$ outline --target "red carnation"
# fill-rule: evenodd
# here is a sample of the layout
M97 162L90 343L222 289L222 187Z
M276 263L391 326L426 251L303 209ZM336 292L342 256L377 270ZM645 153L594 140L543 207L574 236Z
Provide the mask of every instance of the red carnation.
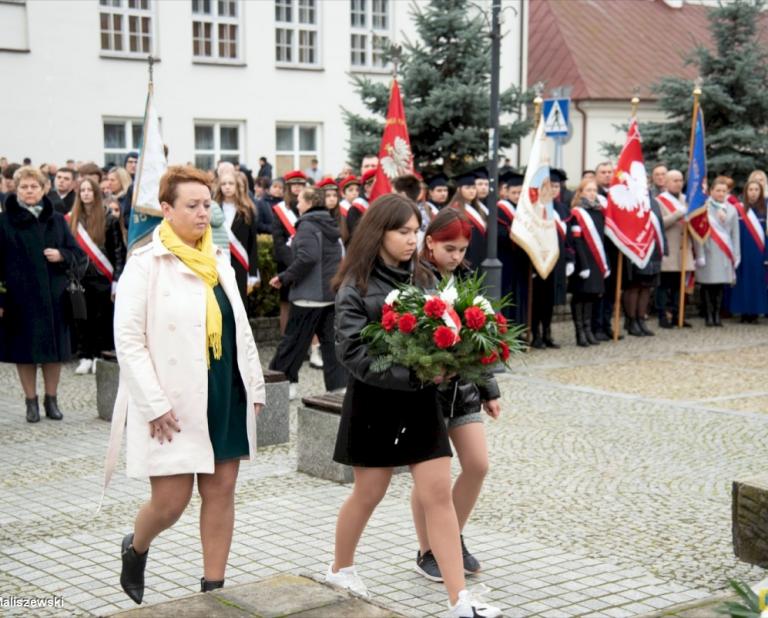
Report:
M404 313L399 317L398 327L401 332L405 334L409 334L416 328L417 320L413 314L409 313Z
M394 310L392 305L388 304L384 304L382 307L382 314L386 314L393 311Z
M383 315L381 322L384 329L388 332L392 330L396 325L399 317L397 313L393 311L389 311Z
M433 340L436 346L440 349L445 349L450 347L455 343L457 338L453 330L446 326L439 326L435 331L433 335Z
M503 361L507 361L510 356L510 349L507 343L502 341L500 344L499 355Z
M494 351L487 355L488 356L481 357L480 362L484 365L491 365L497 362L498 358L498 354Z
M428 317L437 319L441 318L446 310L447 306L443 300L437 297L433 297L425 303L423 310Z
M503 334L508 331L508 324L507 320L503 314L497 313L495 317L498 327L499 332Z
M464 312L464 317L467 327L474 330L479 330L486 324L486 316L483 310L477 307L469 307Z

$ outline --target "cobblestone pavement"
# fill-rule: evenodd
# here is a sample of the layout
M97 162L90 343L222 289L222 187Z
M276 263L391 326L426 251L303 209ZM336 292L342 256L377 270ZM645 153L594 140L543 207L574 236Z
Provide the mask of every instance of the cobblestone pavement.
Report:
M500 377L504 411L500 421L486 423L493 468L464 537L485 568L475 580L485 583L508 616L631 616L705 597L724 588L729 577L760 580L765 573L734 560L730 543L730 485L734 478L764 471L768 422L768 388L764 376L768 325L728 325L722 329L705 329L699 320L694 328L585 349L577 348L567 323L555 326L564 349L532 352L517 358L513 371ZM94 376L74 376L72 365L65 367L59 398L66 420L29 426L23 419L23 398L13 366L0 365L0 610L0 615L24 615L26 611L2 608L13 597L54 599L62 605L26 615L104 615L133 606L118 587L119 544L148 493L148 483L116 475L99 516L95 516L109 425L96 418ZM237 520L227 582L246 584L284 571L321 577L331 558L335 515L350 488L295 473L295 435L290 444L262 449L257 463L243 465L238 487ZM361 541L358 565L377 602L411 617L437 615L445 608L442 588L419 577L412 569L416 550L408 500L411 483L408 475L398 475ZM155 603L195 591L202 569L197 528L198 501L196 497L181 520L154 543L149 557L146 602ZM299 389L302 396L322 392L322 373L304 367ZM264 349L261 357L268 362L272 351Z

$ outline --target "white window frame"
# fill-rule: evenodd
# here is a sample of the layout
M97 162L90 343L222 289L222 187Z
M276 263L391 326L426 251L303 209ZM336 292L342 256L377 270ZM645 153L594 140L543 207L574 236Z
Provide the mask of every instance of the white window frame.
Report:
M141 150L139 144L135 143L133 139L133 131L134 125L139 124L143 125L144 119L136 117L104 116L102 119L102 148L105 163L114 155L119 155L114 161L115 165L122 166L124 157L128 152ZM123 124L125 135L126 148L107 148L105 140L104 124Z
M377 37L385 37L389 42L393 42L393 24L394 0L349 0L349 12L350 34L349 40L350 50L349 61L351 71L373 73L390 73L392 64L388 62L383 65L374 64L373 60L375 49L373 40ZM386 9L387 28L374 27L374 5L379 6L383 2ZM353 63L353 57L356 49L365 54L365 63ZM358 37L365 37L365 45L363 49L359 46L353 47L353 41ZM363 14L363 24L353 24L353 14L359 14Z
M194 119L193 124L193 144L195 164L197 164L197 155L205 156L209 155L213 157L213 168L221 160L223 156L236 156L239 163L244 161L245 145L245 120L226 120ZM197 146L194 133L197 127L204 127L213 127L213 133L214 145L213 149L199 149ZM229 149L223 150L221 147L221 127L230 128L235 126L238 130L238 147L237 151Z
M322 123L318 122L304 122L278 121L275 125L275 157L274 161L275 173L277 173L277 168L278 158L282 156L292 156L292 161L291 170L300 169L302 157L314 157L322 160L320 156L322 150L321 146L322 134ZM291 128L293 132L293 141L294 147L292 151L279 150L277 142L277 129L282 128ZM315 129L315 150L302 150L300 147L300 128L311 128Z
M99 41L100 57L146 60L148 56L155 56L157 33L157 8L158 0L148 0L148 9L129 8L127 0L108 0L108 5L102 5L101 0L97 3L99 30ZM123 44L123 50L103 49L101 39L103 32L101 25L101 18L104 13L111 15L118 14L122 16L121 33ZM129 21L131 17L144 18L149 18L149 51L130 51L130 38ZM111 43L114 47L114 34L110 34ZM115 1L120 4L115 6Z
M319 70L323 70L322 43L321 39L322 25L322 0L272 0L274 15L274 29L275 43L273 47L275 52L275 65L279 68ZM315 63L300 62L300 41L303 33L314 33L315 41L314 51L315 55ZM277 54L278 34L281 30L291 32L290 40L291 60L279 60ZM312 3L315 18L312 24L299 21L301 12L307 10L308 3ZM278 9L284 6L290 7L290 21L278 20Z
M235 17L218 15L218 0L210 0L211 14L194 12L192 0L189 0L192 13L192 59L195 64L228 64L243 65L245 57L243 47L245 38L243 34L243 19L244 3L239 0L234 0L236 9ZM196 55L194 51L194 22L211 23L211 46L212 56ZM219 52L219 25L236 26L237 30L237 35L235 43L237 55L233 58L229 57L220 57ZM205 0L198 0L201 4Z

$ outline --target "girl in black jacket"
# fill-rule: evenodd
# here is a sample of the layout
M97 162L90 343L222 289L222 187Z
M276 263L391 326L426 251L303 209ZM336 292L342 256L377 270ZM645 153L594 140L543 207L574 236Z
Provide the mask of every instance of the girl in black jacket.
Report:
M355 481L352 492L340 510L336 530L335 557L326 574L326 582L366 595L368 591L353 567L356 547L370 517L387 490L395 466L409 465L414 481L415 489L424 511L432 549L439 563L451 605L449 616L457 618L479 616L500 616L499 611L476 600L466 591L458 522L451 498L450 450L447 429L437 402L435 385L420 383L409 369L396 365L383 372L374 372L371 367L373 360L360 333L365 324L380 320L385 297L401 284L412 282L423 287L432 287L431 277L415 258L420 218L416 205L406 197L390 194L377 198L360 222L334 284L338 290L336 300L336 341L339 360L351 374L344 400L333 460L353 467Z
M572 293L571 308L575 328L577 345L583 347L600 344L592 332L591 323L592 306L605 294L605 280L610 274L610 267L606 257L604 242L604 234L605 220L603 210L597 198L597 183L592 179L584 179L575 194L572 206L572 215L568 231L568 240L575 253L574 272L569 281L569 288Z
M447 389L438 391L438 403L448 426L449 436L461 463L461 471L454 485L452 495L460 529L464 528L481 490L484 478L488 470L488 456L481 407L495 420L501 412L499 388L495 380L489 373L486 384L480 385L454 378ZM442 279L465 276L468 272L464 265L464 259L471 236L471 224L457 209L443 209L431 222L425 232L422 260L432 271L437 279ZM416 562L416 571L432 581L442 581L440 570L429 545L423 509L417 494L413 490L411 500L415 528L420 546ZM466 548L462 534L462 551L465 574L480 572L480 563Z
M126 261L126 249L120 224L103 205L99 185L87 177L80 182L73 208L68 216L70 229L78 243L88 256L88 267L81 281L84 289L87 309L87 319L76 322L76 329L80 362L74 373L83 375L95 370L95 359L100 357L102 352L114 349L112 324L113 318L115 290Z

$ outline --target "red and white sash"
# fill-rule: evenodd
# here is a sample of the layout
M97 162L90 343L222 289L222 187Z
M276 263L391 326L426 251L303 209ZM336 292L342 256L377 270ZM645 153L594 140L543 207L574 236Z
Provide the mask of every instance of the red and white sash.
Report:
M687 209L680 199L668 192L664 192L657 196L656 199L663 207L667 212L667 214L672 215L681 212L685 213Z
M739 201L731 202L736 209L740 218L745 225L749 233L762 255L765 251L765 232L760 224L759 220L752 209L746 210L743 204Z
M342 216L346 217L351 206L352 206L350 202L345 198L340 201L339 206L340 212Z
M572 214L579 224L582 235L596 262L600 271L604 278L609 275L609 268L605 252L603 241L599 234L589 213L581 207L576 207L572 209Z
M510 222L514 220L516 213L516 209L514 205L508 200L502 199L497 202L497 208L506 215Z
M602 209L606 209L608 206L608 202L606 197L598 193L597 198L596 198Z
M352 202L352 207L356 208L360 213L364 214L369 206L368 202L365 198L359 197Z
M432 216L437 216L435 215L439 214L440 210L436 205L429 201L426 202L427 207L431 210Z
M661 222L656 214L652 210L650 213L650 221L652 225L655 238L657 245L662 256L664 255L665 248L664 235L662 230L662 226Z
M486 234L486 223L483 219L478 211L474 207L469 204L465 204L464 209L465 214L473 225L484 235Z
M113 266L107 257L92 239L83 225L78 222L75 239L79 246L86 254L91 262L97 270L111 282L113 282L114 276ZM64 218L69 222L72 214L68 213Z
M489 210L485 204L481 202L479 202L480 209L484 216L485 214L486 218L488 216L490 211Z
M559 213L555 209L554 214L554 218L556 225L556 227L558 234L562 240L565 240L567 228L566 223L562 219Z
M710 228L710 237L718 247L726 256L735 268L736 266L734 249L728 232L719 221L717 217L709 214L708 217Z
M288 233L290 237L286 244L290 245L296 233L295 225L296 225L298 219L295 213L287 207L284 201L281 202L273 206L273 211L280 220L283 226Z
M247 252L242 244L228 227L227 232L229 239L229 247L230 253L245 270L247 272L249 272L249 257Z

